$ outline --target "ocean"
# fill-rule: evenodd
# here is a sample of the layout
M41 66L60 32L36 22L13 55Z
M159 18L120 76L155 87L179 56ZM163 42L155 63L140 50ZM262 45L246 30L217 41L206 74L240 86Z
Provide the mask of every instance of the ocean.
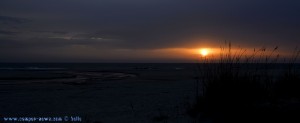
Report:
M124 123L141 122L152 122L151 117L155 117L160 112L177 112L173 115L178 115L184 111L184 104L187 98L189 101L194 96L195 90L195 81L193 77L195 76L195 64L142 63L48 63L0 63L0 117L54 117L77 116L81 118L86 122L89 121L98 122L113 123L120 122Z

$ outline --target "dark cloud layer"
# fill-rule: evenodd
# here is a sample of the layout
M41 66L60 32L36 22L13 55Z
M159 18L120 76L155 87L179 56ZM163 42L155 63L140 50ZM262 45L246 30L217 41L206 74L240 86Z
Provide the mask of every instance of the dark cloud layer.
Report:
M29 56L35 57L35 52L39 52L39 47L50 50L43 54L59 61L60 58L54 49L58 48L63 51L79 46L90 47L95 48L97 52L113 52L118 49L141 50L147 50L169 48L189 48L202 47L195 45L208 44L214 46L225 40L230 40L235 43L245 46L278 45L285 47L292 47L299 45L300 33L300 2L295 0L253 0L249 1L233 0L129 0L25 0L0 0L0 39L2 59L11 59L12 62L17 59L26 60L17 53L24 51L33 51L26 54ZM85 52L90 59L114 59L110 56L104 55L88 55L93 53ZM14 54L12 55L3 55L3 52ZM77 55L70 53L71 57ZM76 48L80 51L85 49ZM114 57L121 57L116 54Z
M9 31L1 30L0 31L0 35L14 35L18 33L18 32Z
M29 21L27 19L15 17L5 16L0 16L0 24L17 24L15 23L19 24L17 23L23 23Z

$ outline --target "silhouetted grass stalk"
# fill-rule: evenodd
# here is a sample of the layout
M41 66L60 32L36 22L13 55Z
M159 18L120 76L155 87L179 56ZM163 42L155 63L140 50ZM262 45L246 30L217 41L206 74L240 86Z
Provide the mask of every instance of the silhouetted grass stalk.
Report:
M290 61L287 68L285 68L283 73L274 72L276 67L285 66L286 64L277 63L280 55L277 53L278 45L270 51L272 52L267 53L267 48L263 47L258 50L254 49L251 55L245 55L246 50L241 48L241 49L232 53L232 47L231 42L225 42L225 47L220 47L221 50L219 60L216 62L205 57L202 57L201 62L197 66L199 70L200 74L199 80L201 80L202 90L202 94L199 93L197 88L196 102L188 108L187 113L194 118L198 118L199 114L202 113L218 122L257 122L260 120L271 121L273 117L273 121L295 118L295 117L288 116L284 113L291 113L292 110L300 111L300 81L299 74L295 66L298 57L300 53L300 49L296 48ZM290 99L296 99L297 108L285 106L291 104Z

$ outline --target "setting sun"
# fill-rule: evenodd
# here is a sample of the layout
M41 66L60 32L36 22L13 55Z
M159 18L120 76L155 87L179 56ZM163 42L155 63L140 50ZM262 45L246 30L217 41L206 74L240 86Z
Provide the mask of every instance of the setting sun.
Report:
M200 51L199 51L202 56L207 56L209 54L209 50L207 49L200 49Z

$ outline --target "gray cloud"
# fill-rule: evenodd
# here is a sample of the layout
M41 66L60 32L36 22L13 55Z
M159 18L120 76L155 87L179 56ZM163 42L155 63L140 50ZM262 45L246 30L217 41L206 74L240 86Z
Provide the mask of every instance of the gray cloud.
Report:
M5 16L0 16L0 24L18 24L28 22L29 20L22 18L17 17Z
M20 32L10 31L0 30L0 35L15 35L19 33Z

